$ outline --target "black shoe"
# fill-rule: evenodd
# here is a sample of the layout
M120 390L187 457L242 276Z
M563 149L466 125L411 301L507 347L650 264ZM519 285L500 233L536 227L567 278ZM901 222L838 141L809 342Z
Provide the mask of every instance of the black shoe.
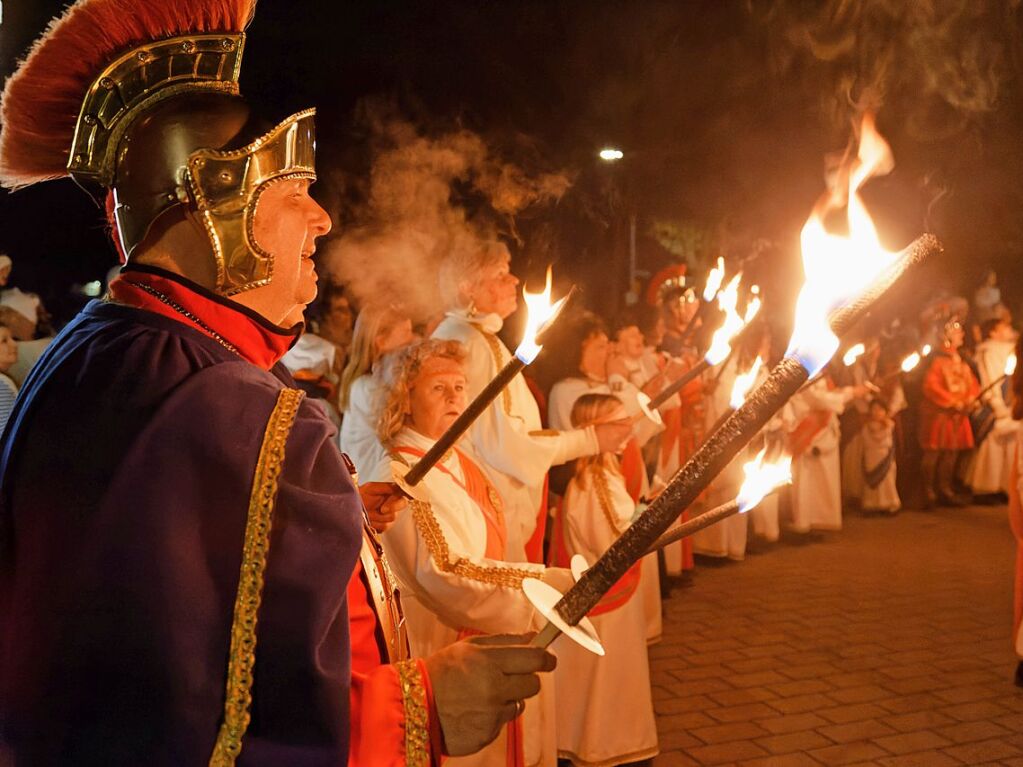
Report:
M954 494L946 493L939 493L937 500L937 505L940 507L953 508L961 508L966 506L969 504L964 499Z
M1023 661L1020 661L1017 666L1015 674L1014 682L1015 686L1023 688Z

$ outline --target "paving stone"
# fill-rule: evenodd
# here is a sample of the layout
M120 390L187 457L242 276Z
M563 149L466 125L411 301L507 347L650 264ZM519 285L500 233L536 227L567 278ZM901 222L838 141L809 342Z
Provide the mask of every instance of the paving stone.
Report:
M720 705L727 706L768 701L777 698L775 694L764 688L748 688L739 690L731 689L708 693L708 697Z
M813 713L804 713L802 714L792 714L757 720L757 724L774 734L783 734L791 732L814 729L828 724L828 721Z
M952 741L932 731L925 730L907 733L902 733L874 739L873 742L886 750L895 754L905 754L918 751L931 750L950 745Z
M739 767L819 767L820 762L804 754L796 753L790 753L788 754L780 754L744 761L739 763Z
M953 724L956 720L945 714L935 711L919 711L910 713L887 717L880 720L897 731L906 732L927 729L937 729L944 725Z
M793 752L806 752L816 748L821 748L831 745L833 741L814 731L809 730L778 735L757 739L755 742L772 754L781 754Z
M876 738L893 734L898 732L891 727L873 719L869 719L861 721L844 724L831 725L818 728L817 732L837 743L845 743Z
M766 735L769 733L756 724L748 722L733 722L735 723L720 724L692 729L691 734L708 744L712 744L736 741L743 739L750 739Z
M734 742L709 745L691 749L687 752L701 764L710 765L729 764L758 757L768 756L767 752L754 743L747 740L742 740Z
M757 702L734 706L729 706L708 710L707 715L720 722L730 722L749 721L760 718L773 716L776 712L766 704Z
M821 694L806 695L768 701L769 705L776 709L781 713L801 713L809 711L815 711L833 706L835 702Z
M990 740L958 745L950 748L943 749L944 753L958 759L967 764L979 764L986 761L999 760L1022 755L1023 750L1000 739Z
M836 724L853 722L883 716L888 712L876 704L866 703L864 704L853 704L834 707L817 711L818 714L831 722Z
M958 759L938 751L925 751L916 753L882 758L877 761L885 767L946 767L963 764Z
M889 754L884 749L871 742L856 742L838 745L811 751L809 755L826 765L843 765L875 759Z
M1012 731L992 722L982 720L971 722L963 722L953 725L935 729L939 734L955 743L964 743L978 741L1005 735L1011 735Z
M875 701L890 697L890 693L881 687L874 685L865 685L863 686L835 690L827 694L838 703L863 703Z

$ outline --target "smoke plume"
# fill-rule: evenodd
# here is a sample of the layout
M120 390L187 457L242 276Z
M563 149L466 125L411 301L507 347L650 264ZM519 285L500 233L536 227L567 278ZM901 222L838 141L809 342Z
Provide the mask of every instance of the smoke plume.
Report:
M438 298L438 271L440 262L450 253L477 249L501 233L514 232L514 216L530 206L559 200L569 186L569 179L561 173L532 173L497 156L478 134L460 127L435 135L426 135L410 122L377 105L364 105L360 118L370 137L371 170L361 185L360 199L335 214L335 220L347 220L350 224L327 245L324 261L326 271L343 283L359 305L381 301L403 304L415 322L425 321L443 309Z

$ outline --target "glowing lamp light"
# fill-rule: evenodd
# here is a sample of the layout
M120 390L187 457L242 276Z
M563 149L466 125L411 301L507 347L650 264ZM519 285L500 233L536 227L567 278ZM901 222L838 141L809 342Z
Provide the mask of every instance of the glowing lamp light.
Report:
M752 366L746 373L738 375L733 386L729 404L731 409L736 410L742 406L749 391L752 387L755 381L762 364L762 359L758 356Z
M746 463L743 468L745 479L736 498L740 512L744 513L757 506L763 498L777 487L791 482L791 456L785 455L772 463L763 463L766 452L766 447L760 451L753 461Z
M761 303L759 298L755 296L748 302L744 316L740 315L737 310L739 287L742 277L741 273L732 278L725 288L717 293L719 308L725 313L725 320L712 337L711 343L704 357L707 363L712 366L722 363L731 351L731 341L738 332L755 317L759 310Z
M602 161L609 162L614 162L623 159L624 153L618 149L609 147L600 150L598 155Z
M852 365L865 351L865 347L863 343L858 343L848 349L842 358L843 364L847 367Z
M1004 368L1004 376L1009 377L1013 375L1016 369L1017 363L1017 356L1012 352L1007 359Z
M707 302L712 301L720 289L725 274L724 259L719 256L715 267L710 270L703 293L703 300Z
M828 315L866 289L884 269L895 261L897 254L882 248L873 223L859 194L860 187L871 177L889 172L893 165L891 150L875 129L873 116L867 113L863 120L857 158L848 170L848 195L835 194L836 190L822 198L804 226L800 237L805 280L797 301L793 334L786 355L797 359L812 377L821 370L837 350L840 343L828 325ZM843 205L847 206L848 236L833 235L824 227L825 216Z
M546 284L544 290L538 293L530 293L523 287L522 295L527 308L527 318L522 340L520 344L515 351L515 357L527 365L532 363L543 347L537 339L558 315L566 300L567 296L551 304L552 276L551 268L547 267Z
M914 352L904 358L900 366L903 373L908 373L915 369L921 360L921 354Z

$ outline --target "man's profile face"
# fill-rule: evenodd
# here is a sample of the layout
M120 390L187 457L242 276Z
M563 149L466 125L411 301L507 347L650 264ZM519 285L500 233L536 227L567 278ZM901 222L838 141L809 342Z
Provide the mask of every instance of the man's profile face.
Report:
M312 259L316 238L327 234L331 227L329 216L309 194L310 179L300 178L271 182L260 194L253 221L253 236L257 244L274 256L273 276L267 295L267 300L273 304L272 314L284 318L278 324L289 326L301 321L305 306L315 298L317 277Z

